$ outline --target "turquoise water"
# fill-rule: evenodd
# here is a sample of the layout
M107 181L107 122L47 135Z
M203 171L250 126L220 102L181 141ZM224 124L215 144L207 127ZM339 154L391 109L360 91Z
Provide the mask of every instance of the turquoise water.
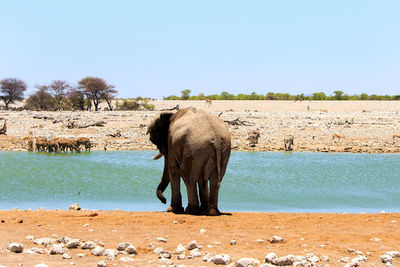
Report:
M400 212L400 155L375 154L319 153L247 152L233 152L220 191L219 207L223 211L265 211L298 212L379 212L383 210L387 212ZM155 197L155 191L161 177L163 166L163 160L153 161L152 156L157 155L155 151L119 151L115 152L97 152L61 155L42 153L12 152L0 152L0 209L26 208L67 209L71 203L79 202L82 208L111 210L115 209L139 211L162 211L168 208ZM184 206L186 206L186 191L182 185ZM169 201L170 192L169 186L165 194Z

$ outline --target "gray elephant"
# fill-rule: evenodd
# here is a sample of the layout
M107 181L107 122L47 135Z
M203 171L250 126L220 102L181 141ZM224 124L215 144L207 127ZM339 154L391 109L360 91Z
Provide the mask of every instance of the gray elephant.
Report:
M181 176L187 188L188 200L188 205L185 212L192 214L205 213L209 215L216 215L220 214L218 207L218 191L229 160L231 149L231 143L230 134L227 126L221 119L202 110L190 109L181 109L174 113L170 112L161 113L155 117L149 126L147 133L150 134L150 141L157 146L160 152L154 159L164 156L164 169L161 181L157 189L157 196L163 203L167 203L163 193L170 181L171 185L171 205L168 210L176 213L183 212L182 202L180 190L180 178ZM200 207L197 191L199 187Z

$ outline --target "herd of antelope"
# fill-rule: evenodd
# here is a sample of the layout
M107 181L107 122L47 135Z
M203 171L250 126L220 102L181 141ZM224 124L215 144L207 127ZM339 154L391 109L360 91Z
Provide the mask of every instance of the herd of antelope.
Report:
M21 144L25 141L27 141L28 149L30 151L47 152L51 153L52 152L58 153L62 152L63 153L67 153L68 151L80 153L82 145L85 149L85 151L89 151L93 145L88 137L80 137L76 139L70 139L55 137L57 138L48 139L45 137L38 137L34 138L30 136L26 136L19 140L14 140L13 143L20 142Z

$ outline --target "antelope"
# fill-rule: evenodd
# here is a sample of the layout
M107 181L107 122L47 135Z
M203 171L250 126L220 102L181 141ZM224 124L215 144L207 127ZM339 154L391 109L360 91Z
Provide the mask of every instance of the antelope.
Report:
M7 127L7 120L4 120L4 124L3 125L0 129L0 134L2 134L6 135Z
M212 103L211 99L207 98L205 98L206 103L208 106L212 105Z
M339 140L340 142L340 139L344 139L345 137L343 135L339 134L336 134L336 133L332 135L332 140L335 141L335 139Z

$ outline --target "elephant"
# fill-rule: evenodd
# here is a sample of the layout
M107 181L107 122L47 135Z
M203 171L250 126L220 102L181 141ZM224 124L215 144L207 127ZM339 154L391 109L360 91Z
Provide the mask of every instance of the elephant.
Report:
M171 211L175 213L179 213L183 212L182 201L180 190L180 178L181 176L186 186L188 197L188 205L186 209L186 213L193 214L205 213L209 215L219 215L218 204L218 193L221 182L226 170L230 155L231 149L231 140L229 131L227 125L219 117L209 114L202 110L198 110L192 108L182 109L175 112L165 112L161 113L154 118L148 127L147 134L150 134L150 141L157 146L160 153L154 159L164 156L164 168L162 178L157 188L157 197L165 204L166 200L162 193L171 182L171 204L167 211ZM200 207L197 191L198 186L201 205Z

